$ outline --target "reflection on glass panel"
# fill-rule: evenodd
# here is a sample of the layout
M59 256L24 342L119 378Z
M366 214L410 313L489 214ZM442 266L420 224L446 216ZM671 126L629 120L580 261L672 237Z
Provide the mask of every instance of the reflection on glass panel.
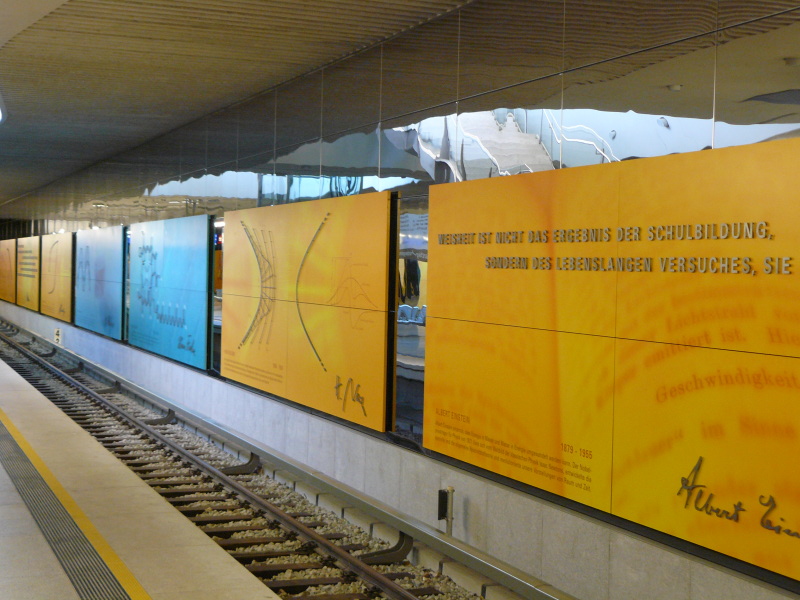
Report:
M400 239L398 273L397 323L396 404L396 432L419 443L422 441L422 413L424 397L425 354L427 298L428 201L426 197L401 198L399 205L399 235Z
M459 96L463 98L555 74L563 68L563 27L564 9L562 0L549 0L533 2L529 0L490 0L469 5L461 10L461 38L459 60Z
M113 198L121 190L133 187L139 183L139 169L138 165L122 161L115 157L114 159L95 165L90 169L96 174L97 180L97 194L104 196L110 196ZM68 186L67 182L60 182L58 187L64 192ZM78 185L73 189L82 191L80 193L87 193L87 191L82 185Z
M277 124L276 149L284 148L319 138L321 134L322 71L301 77L282 87L277 90Z
M397 314L396 382L397 392L396 433L420 443L422 432L422 417L425 364L425 334L427 306L428 190L430 184L464 180L464 175L457 146L458 122L455 103L434 109L381 123L381 183L385 184L397 177L397 184L391 188L401 191L399 230L400 241L397 290Z
M237 160L238 120L238 112L234 109L229 109L210 116L207 120L208 139L207 137L207 162L208 166L216 166Z
M642 104L653 105L665 102L663 92L671 86L677 86L681 88L706 90L705 86L689 88L683 80L693 82L697 80L707 83L713 81L713 71L708 71L709 65L713 65L713 57L716 41L715 34L710 34L632 54L565 73L565 89L581 86L586 89L603 89L597 86L613 87L613 82L620 81L617 85L629 85L627 81L633 80L637 87L636 93L626 100L623 95L615 94L612 99L615 104L627 103L631 109L641 112ZM599 97L596 102L606 102L605 98ZM703 115L706 109L705 103L702 108ZM674 96L669 102L676 102Z
M120 171L131 177L126 183L129 185L139 185L143 186L150 182L152 174L150 171L151 167L151 157L148 152L149 147L144 145L125 152L113 158ZM87 187L79 175L69 178L69 184L75 190L81 190L81 193L92 195L99 195L103 193L101 192L94 194L90 191L87 191ZM112 178L109 182L113 189L119 187Z
M451 104L432 110L419 112L396 119L381 122L380 175L384 180L393 177L399 178L391 189L401 191L404 197L426 196L429 185L433 183L442 183L463 180L463 174L460 170L458 156L454 154L454 143L457 129L456 104Z
M114 201L107 201L108 207L123 214L129 219L124 224L164 219L169 218L170 215L179 216L184 216L183 204L174 203L170 204L170 200L175 199L158 196L151 196L151 191L158 186L154 184L143 189L138 187L122 190L118 199Z
M274 151L275 125L275 92L270 92L254 98L236 107L239 125L238 136L238 159L241 160L245 158Z
M124 200L117 194L113 195L103 194L93 195L89 194L67 193L62 195L69 204L70 212L75 219L90 221L93 225L95 221L101 220L106 223L109 218L109 208Z
M258 203L262 173L244 169L237 165L228 165L221 167L219 179L230 182L228 186L233 196L226 198L224 205L226 210L239 210L256 207Z
M251 173L255 174L255 186L256 186L254 198L256 206L262 206L274 204L275 200L274 196L265 192L264 185L265 180L274 178L275 168L274 154L271 151L263 154L244 159L238 161L237 171L241 173ZM252 189L247 193L252 193Z
M675 0L671 2L656 0L636 0L632 2L620 2L613 0L565 0L565 69L572 69L618 57L714 31L717 17L717 0Z
M231 176L228 171L234 168L232 162L229 168L224 166L217 171L211 172L199 171L192 176L176 177L142 187L136 186L118 190L112 194L87 199L79 203L75 203L71 218L88 222L90 226L107 226L173 218L216 212L241 205L255 206L255 197L249 200L241 198L244 188L253 186Z
M110 186L106 186L105 192L110 192L121 187L126 187L128 183L137 183L142 185L176 176L180 173L181 157L180 138L175 132L155 139L143 145L118 155L102 165L113 165L124 175L129 174L136 179L131 182L117 182L115 175L108 179ZM85 190L85 186L79 182L78 187ZM100 165L96 165L88 171L93 171Z
M381 48L376 48L343 61L323 71L323 96L322 135L325 136L362 127L367 124L378 123L380 116L381 65Z
M658 0L603 0L599 2L582 0L565 0L566 19L564 55L566 69L576 68L682 40L714 31L717 17L717 0L682 0L675 2L662 2Z
M207 165L207 139L208 135L207 126L207 119L204 118L187 125L178 130L180 139L181 157L181 174L184 175L204 169Z
M561 76L554 76L477 97L459 103L457 146L456 154L459 158L460 167L466 180L486 178L553 169L559 158L560 151L555 124L560 123L561 89Z
M82 202L89 198L93 198L103 194L102 188L91 184L98 179L94 169L87 169L75 174L69 178L65 185L52 184L36 195L36 199L40 202L47 198L57 194L74 202ZM137 164L134 170L135 177L134 182L138 184L138 178L139 168ZM29 202L24 202L25 206L30 209L31 207ZM9 206L14 206L14 202Z
M150 156L154 163L160 165L163 169L164 174L168 177L173 177L180 174L181 162L181 142L179 132L171 132L156 139L148 143L151 148Z
M324 187L322 177L308 174L300 175L277 174L263 176L262 185L265 196L272 199L272 204L281 204L320 199Z
M279 204L317 199L321 198L323 187L320 172L320 158L321 144L319 140L279 150L277 155L274 176L267 176L263 178L263 189L265 196L272 198L274 204Z
M260 174L237 170L236 162L232 162L209 170L199 171L192 175L158 184L147 189L144 195L139 199L146 213L151 215L155 212L158 219L171 218L201 214L220 214L225 211L256 206Z
M795 0L772 0L769 2L743 2L740 0L718 0L719 8L718 6L719 16L718 23L720 28L725 28L741 24L751 20L758 19L800 7L800 3ZM723 37L728 31L723 31Z
M150 207L140 201L143 187L134 186L126 189L121 189L112 195L89 197L79 200L74 198L74 214L77 219L89 222L90 227L103 227L123 224L126 225L132 222L148 220L158 218L156 214L145 212Z
M322 144L322 186L321 197L337 197L375 191L382 191L378 175L379 143L379 130L373 126L362 130L357 130L323 139Z
M381 116L383 120L453 102L457 99L458 65L458 15L454 14L412 30L383 44L383 76L381 106Z
M156 161L159 158L154 155L152 147L148 144L145 148L147 153L144 158L145 160L139 167L139 185L143 187L152 185L160 181L165 181L180 174L174 170L174 166L162 164Z
M145 160L150 165L158 167L158 180L175 176L180 174L181 157L180 152L180 139L177 133L174 132L158 138L147 143L143 148L146 153Z
M598 164L626 159L695 151L711 147L714 79L714 34L618 59L624 66L618 70L628 71L627 75L615 77L598 77L598 69L594 67L574 71L564 75L564 106L561 123L554 124L561 149L561 164L565 167ZM612 71L617 70L614 60L606 63Z
M798 73L800 73L800 11L758 21L758 31L750 24L728 30L717 52L716 115L714 147L722 147L747 144L783 137L796 136L800 131L800 94L797 90ZM776 53L775 48L781 48L780 53Z
M120 164L132 164L139 165L147 162L146 146L140 146L119 154L114 157L114 161Z
M232 210L237 206L239 199L239 179L235 161L225 165L221 165L207 169L205 173L198 178L200 185L197 196L189 198L193 204L189 213L189 205L187 201L187 214L221 214L227 210ZM242 181L243 185L246 181L246 176Z

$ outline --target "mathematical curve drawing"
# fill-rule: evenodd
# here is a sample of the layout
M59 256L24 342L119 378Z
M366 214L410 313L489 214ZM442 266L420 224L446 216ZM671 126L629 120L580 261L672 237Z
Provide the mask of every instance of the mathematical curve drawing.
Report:
M49 295L53 294L56 288L58 280L58 273L56 273L57 261L57 256L55 253L55 247L59 244L60 240L56 240L49 248L48 258L47 259L48 268L52 274L53 278L53 283L51 289L46 293Z
M359 280L354 274L354 268L362 265L354 264L349 257L336 257L332 259L334 266L331 285L332 292L325 304L333 306L352 307L349 311L351 328L358 329L361 322L368 320L372 313L368 310L356 308L354 306L358 300L362 300L377 310L378 306L372 301Z
M247 330L238 347L241 349L244 345L254 341L259 345L269 342L276 299L276 282L275 255L272 231L265 232L262 230L252 231L243 220L241 223L257 262L259 272L260 284L259 302L255 313Z
M328 372L310 336L304 321L299 300L299 284L302 271L306 261L314 243L323 227L327 221L331 213L326 214L313 236L309 244L298 268L295 291L295 302L300 322L306 337L316 357L324 371Z

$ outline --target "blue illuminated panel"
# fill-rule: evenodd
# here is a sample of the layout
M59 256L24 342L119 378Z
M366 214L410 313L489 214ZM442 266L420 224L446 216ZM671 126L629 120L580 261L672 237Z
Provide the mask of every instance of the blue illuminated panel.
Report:
M130 227L130 301L128 339L130 344L202 369L207 367L207 339L209 319L209 218L206 214L192 217L135 224Z
M76 237L75 315L75 324L98 333L117 339L122 339L123 290L124 240L124 232L122 226L99 229L78 231Z

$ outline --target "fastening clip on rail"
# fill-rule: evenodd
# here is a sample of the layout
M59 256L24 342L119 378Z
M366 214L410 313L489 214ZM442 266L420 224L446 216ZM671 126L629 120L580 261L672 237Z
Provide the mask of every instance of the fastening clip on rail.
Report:
M252 452L248 461L248 462L219 469L224 475L239 475L256 473L261 468L261 462L259 456Z
M164 425L173 424L177 422L177 418L175 413L173 409L168 409L167 413L164 417L144 420L143 422L148 425Z
M406 558L413 547L414 541L413 537L401 531L398 541L393 547L383 550L362 554L359 558L368 565L373 565L390 564L400 562Z

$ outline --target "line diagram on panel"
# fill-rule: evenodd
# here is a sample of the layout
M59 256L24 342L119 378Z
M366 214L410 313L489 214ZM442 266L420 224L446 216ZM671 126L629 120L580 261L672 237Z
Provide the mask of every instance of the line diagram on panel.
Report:
M238 346L240 349L247 344L254 343L260 346L269 344L276 301L276 285L275 252L272 231L252 230L243 220L241 224L257 262L260 288L258 306L249 326Z

